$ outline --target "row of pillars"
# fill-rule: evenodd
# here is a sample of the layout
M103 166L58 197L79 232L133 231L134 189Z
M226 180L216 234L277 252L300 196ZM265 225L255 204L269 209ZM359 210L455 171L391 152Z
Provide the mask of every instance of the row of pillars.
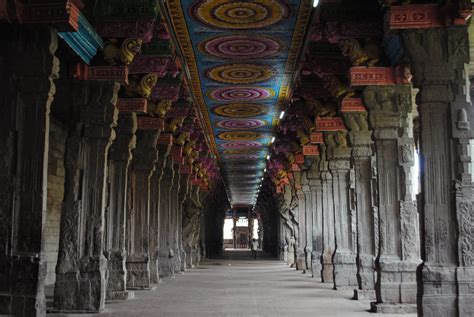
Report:
M198 263L201 255L200 230L204 195L195 187L191 186L187 175L178 173L178 168L169 157L170 145L157 144L160 131L137 131L137 115L119 113L115 106L119 87L116 82L79 82L68 79L56 55L58 35L54 29L38 27L33 30L21 27L12 28L10 34L1 39L4 49L0 54L1 85L5 88L1 96L1 111L0 216L0 314L13 314L19 316L42 316L46 314L45 283L47 262L44 254L50 123L52 109L62 114L61 121L67 132L65 155L65 177L53 310L63 312L97 312L103 310L106 299L129 299L135 289L151 289L161 276L172 275Z
M470 129L473 111L469 98L469 82L465 65L469 62L468 36L465 27L422 30L409 30L401 32L401 41L411 62L415 89L410 85L368 86L363 89L363 99L368 113L346 113L344 118L348 131L349 145L334 139L335 133L326 133L322 154L308 170L296 173L294 183L286 186L280 208L280 258L302 270L308 270L325 283L332 283L335 288L354 287L356 299L373 299L372 310L378 312L418 312L420 316L472 316L474 309L474 195L472 174L470 170L472 133ZM421 194L416 196L412 186L415 145L413 131L413 110L416 103L419 114L419 140L421 175Z

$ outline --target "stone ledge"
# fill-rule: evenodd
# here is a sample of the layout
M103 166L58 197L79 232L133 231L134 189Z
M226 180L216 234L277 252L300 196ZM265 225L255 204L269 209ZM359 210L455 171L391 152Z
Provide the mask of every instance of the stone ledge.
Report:
M408 304L386 303L381 303L371 302L371 312L375 313L392 314L416 314L417 312L417 305L415 304Z

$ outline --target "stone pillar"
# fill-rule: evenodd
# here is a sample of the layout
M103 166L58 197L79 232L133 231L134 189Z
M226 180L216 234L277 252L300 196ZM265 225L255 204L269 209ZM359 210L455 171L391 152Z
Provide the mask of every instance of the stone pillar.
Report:
M174 256L174 252L171 248L171 242L172 232L170 214L172 206L171 204L174 176L174 172L172 165L171 157L167 156L164 163L164 169L162 178L160 184L160 221L158 258L159 262L159 276L170 276L174 275L174 269L171 261Z
M177 202L178 203L177 210L177 222L176 224L177 228L176 233L177 245L177 249L180 255L179 262L179 269L182 273L186 270L186 253L184 249L183 242L183 213L185 208L184 204L188 196L190 188L189 179L189 174L180 174L180 189L178 193L178 197Z
M356 267L356 255L354 245L353 223L354 211L351 207L350 201L351 171L350 160L351 150L347 145L346 136L345 132L336 132L334 133L327 133L325 136L327 145L329 145L328 150L329 169L332 176L333 186L334 222L335 250L333 258L334 274L334 289L343 286L357 286Z
M236 231L236 222L237 220L234 216L233 218L233 247L235 250L237 246Z
M352 159L354 168L355 194L356 209L357 215L356 219L357 241L357 272L358 288L354 292L354 299L368 299L375 300L375 261L376 251L378 247L376 243L376 233L378 233L378 210L376 206L376 173L375 158L373 150L372 132L368 129L368 116L366 112L344 113L345 123L349 130L349 138L352 149Z
M312 271L312 253L313 219L313 211L314 207L313 202L313 197L309 183L308 176L308 171L302 172L302 190L305 201L305 207L304 211L305 215L305 223L301 225L305 226L305 243L304 250L306 263L305 264L306 269Z
M313 163L311 168L308 172L307 177L309 181L309 193L312 207L310 211L312 213L311 220L312 220L311 225L312 229L311 236L312 242L311 265L312 273L313 277L321 278L322 274L322 265L323 243L323 192L321 180L320 163L320 159L316 159Z
M373 303L372 308L376 312L416 311L416 268L419 263L419 244L418 219L416 205L412 192L411 171L414 155L414 142L412 132L412 89L410 85L397 85L399 86L367 87L364 91L364 99L370 114L370 122L373 128L373 136L375 140L378 176L379 210L379 247L376 262L377 281L375 287L377 301Z
M44 291L44 286L46 275L46 261L43 248L43 233L46 216L47 190L47 166L49 142L49 114L55 91L53 80L58 77L59 65L58 59L54 56L57 46L57 34L49 28L36 27L34 31L28 31L16 26L8 31L9 26L2 25L2 36L0 43L3 49L0 53L0 83L3 88L0 103L1 140L0 153L1 157L0 170L0 314L20 316L44 316L46 312L46 301Z
M126 229L127 203L128 178L129 164L132 158L132 152L136 144L136 138L135 134L137 126L136 114L120 114L116 130L116 138L110 149L108 177L109 181L108 206L106 213L106 256L108 264L107 299L115 300L118 299L124 300L133 298L134 293L126 290L127 275L126 264L127 255L126 244Z
M163 217L164 210L162 210L161 200L167 198L162 196L162 188L161 184L165 170L166 161L171 149L171 144L158 144L157 148L158 152L158 158L155 167L155 171L152 176L151 181L150 213L150 277L151 283L159 283L159 253L161 248L160 241L162 226L161 222Z
M306 203L305 195L301 188L297 188L296 191L297 206L293 209L295 212L295 217L297 220L298 231L297 240L297 246L296 255L297 253L296 269L305 272L307 268L306 263L305 244L306 246L306 207L305 203ZM297 178L300 184L301 172L294 172L296 180Z
M65 193L61 217L60 236L54 299L54 306L56 310L63 312L95 312L100 311L104 308L106 292L107 261L104 255L104 212L105 206L108 153L111 144L115 137L115 133L112 127L116 125L118 112L115 106L120 85L116 83L104 83L90 82L78 84L74 88L73 102L79 113L79 117L71 122L72 128L67 140L65 160L66 167L65 180Z
M322 283L333 283L334 279L333 264L333 256L335 249L334 213L333 192L333 179L332 175L329 171L328 163L326 155L326 149L323 145L323 150L321 154L321 168L322 190L322 211L323 233L322 276Z
M421 89L418 98L421 127L420 145L422 156L421 160L423 205L420 209L422 236L422 254L423 264L419 267L418 286L418 312L420 316L441 317L472 316L474 309L474 212L474 199L472 177L469 167L473 156L468 147L474 136L472 122L474 118L472 107L466 95L470 88L465 64L469 62L469 46L467 29L463 27L402 31L402 40L410 58L415 86Z
M129 193L131 199L130 204L128 227L128 244L127 269L127 289L150 289L150 258L149 237L150 215L150 181L155 169L155 164L157 160L157 149L156 149L159 132L155 131L137 131L137 143L131 167Z

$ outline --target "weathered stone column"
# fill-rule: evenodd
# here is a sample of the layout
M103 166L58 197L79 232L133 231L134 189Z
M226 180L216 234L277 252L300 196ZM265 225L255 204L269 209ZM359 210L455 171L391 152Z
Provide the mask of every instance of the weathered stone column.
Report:
M150 289L150 254L149 241L150 211L150 180L155 170L155 164L157 160L157 141L160 131L143 131L137 131L137 143L131 167L131 180L129 188L129 194L131 198L130 204L129 217L127 225L129 227L128 234L127 277L127 289Z
M321 154L321 166L322 192L322 211L323 233L322 276L322 283L333 283L334 279L333 270L333 256L335 249L334 213L333 192L333 179L331 174L329 171L328 163L326 155L326 149L323 145L323 150Z
M186 269L186 253L184 249L183 242L183 215L185 207L184 205L187 198L189 194L189 191L191 186L189 180L189 174L180 174L180 189L178 194L177 205L177 220L176 227L177 251L180 255L179 260L179 271L184 272Z
M136 138L135 134L137 127L137 123L136 114L120 114L116 130L116 138L110 149L109 157L108 176L109 181L108 206L106 213L106 256L108 263L107 299L119 299L126 300L134 297L134 293L126 290L127 275L126 264L127 255L126 244L126 224L128 189L128 178L129 164L132 158L132 152L136 144Z
M174 252L171 248L171 239L172 235L171 220L170 218L172 194L174 178L174 172L172 165L171 157L167 156L165 160L163 175L160 184L160 228L159 232L160 240L158 253L159 265L159 276L167 276L174 275L174 269L171 261L174 256Z
M470 88L465 66L469 61L469 47L467 30L465 26L442 29L402 31L403 43L410 57L415 86L421 89L418 98L421 127L420 145L422 156L422 200L424 204L421 208L422 250L422 258L425 262L419 267L418 286L418 312L420 316L435 317L472 316L474 311L474 202L472 175L469 168L473 157L468 146L474 137L472 123L474 119L472 104L468 102L466 94Z
M307 175L311 202L312 207L310 211L312 214L312 221L311 225L312 229L311 237L312 241L311 266L313 277L321 278L322 274L322 265L323 243L323 193L320 168L320 159L318 158L313 162L312 166Z
M306 258L305 248L306 242L306 202L305 195L301 188L302 172L294 172L295 183L295 193L297 201L295 207L289 211L294 210L295 215L295 219L297 219L298 234L297 237L297 248L296 252L297 256L296 266L297 270L301 270L305 272L307 268L306 263L307 263Z
M375 300L375 259L377 247L376 232L378 236L378 210L376 206L376 173L375 158L373 150L372 132L369 129L368 116L366 112L349 112L344 114L345 123L349 130L349 138L352 149L352 158L355 176L355 188L357 220L357 272L358 288L354 292L354 299L370 299Z
M343 286L357 286L356 267L356 255L354 245L354 236L352 224L355 215L350 203L351 170L350 161L351 150L347 145L346 136L345 132L332 132L325 135L328 151L329 169L332 175L333 187L334 219L335 250L333 255L334 277L334 289Z
M61 218L60 237L55 287L54 306L56 310L64 312L97 312L104 308L106 292L107 261L104 255L104 210L105 206L108 153L111 144L115 137L114 127L119 114L115 105L120 84L114 83L102 83L90 82L75 85L73 98L74 106L78 109L79 117L71 123L73 129L67 140L65 162L66 166L65 181L65 193Z
M155 165L156 167L151 179L150 215L150 275L151 283L159 283L159 253L162 246L160 244L160 238L162 227L161 223L163 216L163 212L161 202L162 199L166 199L166 197L162 197L162 188L161 183L165 170L166 160L170 152L172 138L170 138L168 144L159 143L163 136L163 133L159 139L157 148L158 152L158 158Z
M410 85L398 85L396 86L375 86L367 87L364 91L364 99L370 114L370 122L373 129L373 136L375 140L378 176L379 208L379 248L376 263L377 280L375 288L377 301L372 305L372 309L377 312L416 311L416 268L419 263L419 238L416 202L412 196L411 179L411 169L414 158L414 144L412 132L412 89Z
M304 246L305 260L306 261L305 266L307 270L312 270L312 251L313 219L313 210L314 208L311 189L309 184L308 175L308 171L304 171L302 174L302 178L301 182L303 195L305 200L304 208L305 218L305 223L301 225L305 227L305 242Z
M0 59L0 84L2 88L0 103L0 143L0 202L0 314L20 316L44 316L46 312L46 301L44 293L44 286L46 275L46 259L43 250L43 233L46 216L47 190L47 165L49 142L49 114L55 91L53 80L58 77L59 61L54 55L57 48L57 34L49 28L36 27L34 31L2 25L2 31Z

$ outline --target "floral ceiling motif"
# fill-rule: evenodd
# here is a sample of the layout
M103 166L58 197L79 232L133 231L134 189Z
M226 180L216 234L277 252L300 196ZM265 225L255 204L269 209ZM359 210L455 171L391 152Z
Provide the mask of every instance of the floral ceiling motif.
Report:
M297 63L296 58L301 47L309 17L312 2L303 0L251 0L241 1L219 0L169 0L167 4L171 21L188 69L193 91L204 119L212 150L219 160L222 172L227 184L228 192L232 204L252 205L258 190L259 182L263 175L270 142L282 107L288 100L291 94L292 77ZM252 168L239 168L239 166L252 166Z

